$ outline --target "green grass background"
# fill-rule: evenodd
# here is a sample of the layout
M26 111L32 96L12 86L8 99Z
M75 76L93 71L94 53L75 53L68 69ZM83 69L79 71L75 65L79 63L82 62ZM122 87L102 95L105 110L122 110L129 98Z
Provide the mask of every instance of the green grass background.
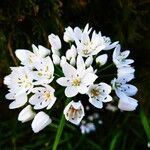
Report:
M15 65L14 54L15 49L22 48L31 49L31 44L33 43L37 45L40 44L47 47L50 47L47 40L47 36L51 33L58 34L61 38L65 27L70 26L74 27L77 26L84 27L87 22L97 31L101 30L103 34L111 37L112 41L119 40L123 48L131 50L131 56L135 61L134 65L136 69L136 78L134 83L139 89L138 93L136 97L139 101L139 105L137 110L133 112L118 112L114 113L103 110L100 110L101 117L104 123L94 132L87 135L81 135L80 130L68 123L66 123L58 145L58 150L76 150L80 149L85 150L144 150L148 149L147 144L149 140L150 143L150 58L150 11L150 0L24 0L0 0L0 150L48 150L52 149L61 116L61 115L54 111L54 123L49 127L37 134L33 133L30 126L31 122L22 124L16 120L20 109L14 110L8 110L8 101L6 101L4 97L7 92L7 88L3 84L3 77L10 72L9 67ZM60 107L60 111L64 110Z

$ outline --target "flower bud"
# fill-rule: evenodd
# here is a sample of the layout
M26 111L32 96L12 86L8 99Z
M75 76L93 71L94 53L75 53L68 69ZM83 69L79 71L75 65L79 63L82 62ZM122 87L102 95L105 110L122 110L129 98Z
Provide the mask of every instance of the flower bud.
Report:
M52 56L53 62L56 66L57 65L60 63L60 57L58 55L54 54Z
M57 35L51 34L48 36L49 41L51 45L52 52L54 53L58 51L60 48L61 50L61 43L60 39Z
M33 129L34 133L36 133L42 130L43 129L52 122L49 116L45 113L41 111L38 113L37 113L31 125L32 127L32 131Z
M32 120L34 118L35 114L32 110L32 109L31 105L26 106L19 114L18 119L18 120L22 122L22 123Z
M107 54L105 54L98 56L96 59L96 63L100 66L105 65L107 61L108 57Z
M94 57L90 56L86 59L85 64L85 66L88 67L93 63L93 58Z

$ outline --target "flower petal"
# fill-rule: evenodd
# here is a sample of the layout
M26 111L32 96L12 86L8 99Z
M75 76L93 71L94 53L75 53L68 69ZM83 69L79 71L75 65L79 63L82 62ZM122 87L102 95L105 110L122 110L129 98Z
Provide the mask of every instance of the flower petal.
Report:
M68 77L74 76L76 73L76 69L72 66L66 62L65 61L62 65L62 69L65 76Z
M118 108L124 111L134 111L138 105L137 100L134 99L130 97L126 97L129 99L127 101L123 101L120 99L119 101Z
M97 108L101 109L103 106L103 105L102 101L96 98L89 98L89 102L94 106Z
M34 132L35 133L36 133L42 130L43 129L52 122L49 116L45 113L41 111L42 112L37 113L31 125L32 129Z
M26 93L22 93L24 94L17 95L15 96L15 100L9 105L9 109L13 109L18 108L24 105L27 101L27 97Z
M65 95L68 97L74 97L76 94L77 96L78 90L77 88L72 86L67 86L69 87L66 87L65 91Z
M59 78L55 81L62 86L71 86L71 84L69 78L63 77Z
M81 84L78 88L79 93L83 94L87 93L88 90L87 86Z
M97 75L96 75L93 73L89 73L85 75L82 81L85 85L89 85L93 84L93 82L97 79Z

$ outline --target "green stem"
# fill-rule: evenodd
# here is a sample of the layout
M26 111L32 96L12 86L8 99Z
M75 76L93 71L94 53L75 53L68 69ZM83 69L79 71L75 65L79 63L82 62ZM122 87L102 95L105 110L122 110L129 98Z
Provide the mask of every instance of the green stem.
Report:
M58 127L55 139L52 150L57 150L57 147L59 143L63 130L65 123L65 118L63 113ZM69 100L68 98L65 104L66 104L70 101Z
M103 71L113 66L114 64L115 63L111 63L111 64L102 69L98 71L98 73Z
M64 115L62 115L59 126L58 127L55 139L53 146L53 149L51 150L57 150L57 147L59 143L61 135L62 135L63 129L65 123L65 119Z

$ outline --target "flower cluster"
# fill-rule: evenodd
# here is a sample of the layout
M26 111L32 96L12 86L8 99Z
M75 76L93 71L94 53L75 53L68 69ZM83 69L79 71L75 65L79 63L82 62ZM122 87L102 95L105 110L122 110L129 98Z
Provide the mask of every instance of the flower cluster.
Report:
M67 98L70 100L64 109L65 119L76 125L80 124L85 114L83 102L88 102L95 107L101 110L105 104L113 100L113 95L110 91L114 90L119 99L118 107L120 110L129 111L135 110L137 106L137 100L130 98L138 92L136 87L127 83L134 78L134 69L131 65L134 61L131 59L126 59L131 51L127 50L122 52L118 41L112 43L109 37L104 36L99 32L93 31L87 24L83 30L78 27L73 28L69 27L66 28L63 36L64 42L68 43L68 47L64 54L62 48L63 44L58 36L54 34L49 34L48 39L52 49L48 49L40 45L37 48L33 43L32 46L33 52L25 49L17 49L15 53L17 58L21 61L21 66L15 67L11 67L11 73L3 79L9 89L9 93L5 97L11 102L9 106L10 109L15 109L20 107L24 107L22 111L19 113L18 120L23 123L28 121L33 120L31 126L34 132L37 133L51 123L52 121L47 111L52 108L56 101L59 101L59 95L56 99L57 92L65 87L63 99L66 100ZM104 80L101 79L101 71L108 68L108 51L113 53L110 59L117 69L117 74L112 77L110 81ZM81 127L82 132L86 132L85 125ZM94 127L89 124L91 130L95 130ZM59 90L55 90L57 86ZM84 95L84 99L82 95Z

